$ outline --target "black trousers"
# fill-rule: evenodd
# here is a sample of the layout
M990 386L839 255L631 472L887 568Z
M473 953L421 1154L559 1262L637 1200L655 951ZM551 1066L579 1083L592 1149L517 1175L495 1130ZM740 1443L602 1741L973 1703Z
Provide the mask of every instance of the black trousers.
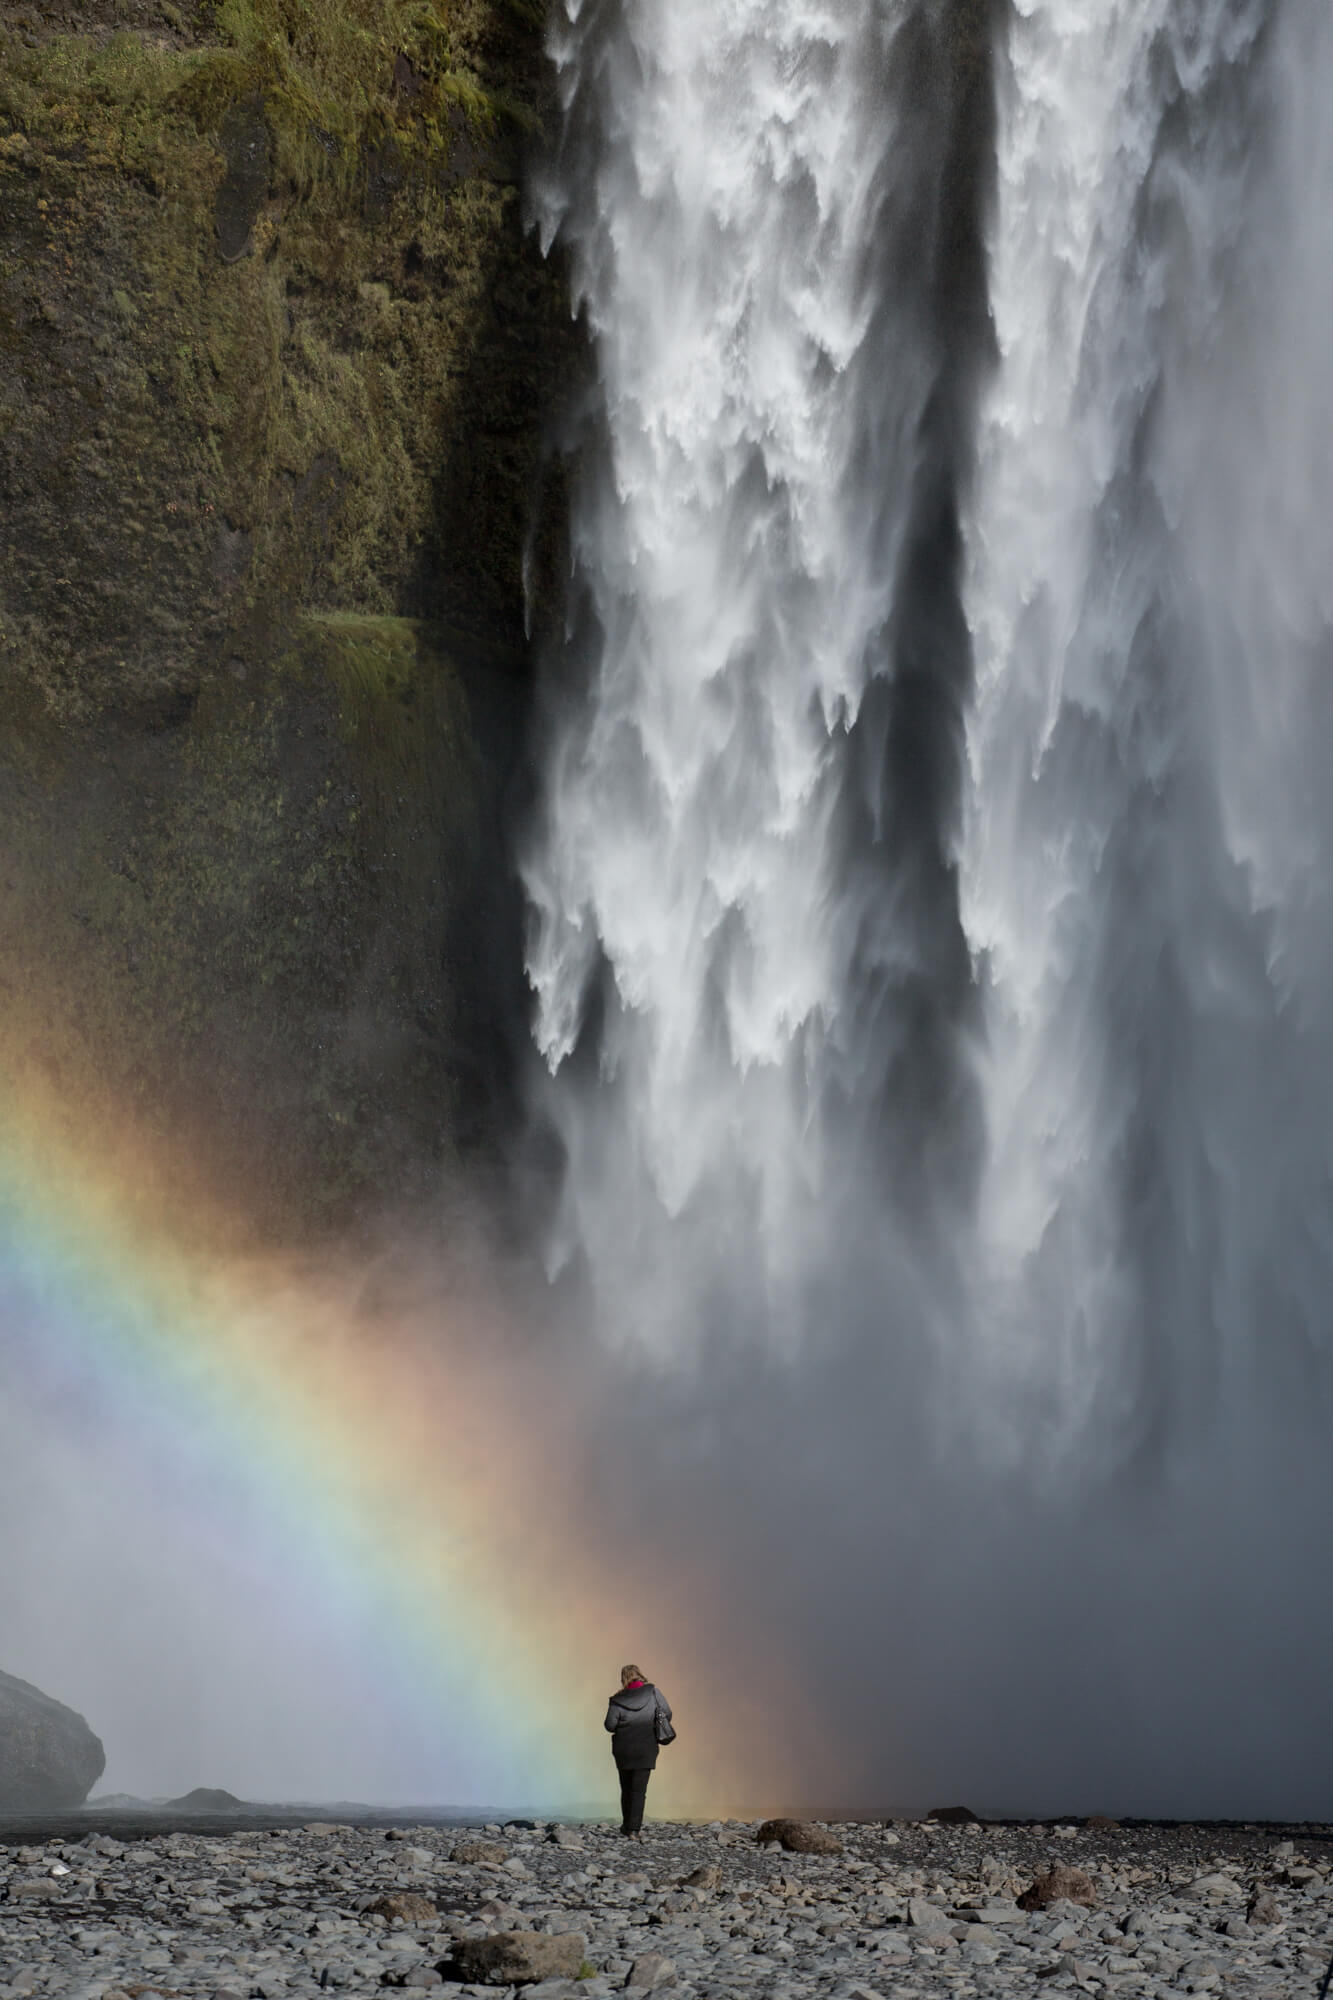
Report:
M652 1774L650 1768L624 1769L619 1770L622 1814L622 1834L636 1833L641 1830L648 1782Z

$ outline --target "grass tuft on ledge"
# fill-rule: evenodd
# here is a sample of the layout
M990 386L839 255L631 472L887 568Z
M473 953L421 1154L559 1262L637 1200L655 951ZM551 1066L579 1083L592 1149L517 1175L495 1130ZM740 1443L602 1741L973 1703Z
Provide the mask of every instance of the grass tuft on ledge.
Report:
M487 81L487 50L495 38L496 0L285 0L216 0L211 41L193 48L123 30L107 40L65 35L28 47L0 27L0 126L78 150L87 164L136 171L163 148L163 123L175 113L202 134L217 134L234 105L261 101L273 141L275 170L295 186L355 181L375 154L387 149L427 179L446 165L463 127L481 142L506 130L533 130L537 121L531 107ZM535 28L526 0L504 0L499 10Z

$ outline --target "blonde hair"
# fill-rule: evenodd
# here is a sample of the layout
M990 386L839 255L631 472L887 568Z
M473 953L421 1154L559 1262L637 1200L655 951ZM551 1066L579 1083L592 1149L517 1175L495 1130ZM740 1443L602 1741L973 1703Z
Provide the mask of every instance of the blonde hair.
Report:
M620 1679L622 1688L628 1685L630 1681L646 1679L638 1666L631 1664L622 1667Z

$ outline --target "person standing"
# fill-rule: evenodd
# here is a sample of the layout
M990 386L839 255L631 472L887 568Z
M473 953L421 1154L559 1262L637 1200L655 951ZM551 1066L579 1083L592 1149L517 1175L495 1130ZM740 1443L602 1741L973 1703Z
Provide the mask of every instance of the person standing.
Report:
M622 1667L620 1689L610 1697L604 1726L612 1737L612 1752L620 1777L623 1837L640 1840L648 1780L656 1764L660 1744L674 1740L670 1705L661 1691L645 1679L636 1665Z

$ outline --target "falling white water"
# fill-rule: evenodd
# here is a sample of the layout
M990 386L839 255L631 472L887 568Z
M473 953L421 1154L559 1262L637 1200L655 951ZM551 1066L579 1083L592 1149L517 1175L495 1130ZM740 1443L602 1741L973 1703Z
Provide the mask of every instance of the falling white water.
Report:
M1333 397L1333 15L1320 0L826 0L565 0L555 40L565 134L534 204L569 256L596 369L576 431L567 645L548 671L541 810L524 852L544 1119L564 1165L552 1258L582 1267L577 1309L634 1350L605 1376L596 1452L610 1498L725 1568L729 1589L780 1641L845 1760L827 1795L878 1805L953 1793L1004 1808L1285 1814L1327 1798L1333 1697L1297 1711L1284 1696L1297 1646L1333 1643L1324 1536L1333 1251Z
M1258 1376L1282 1374L1324 1343L1333 1248L1330 1213L1330 825L1319 743L1327 713L1333 391L1322 355L1330 292L1333 39L1320 6L1157 0L1113 7L1051 0L1016 12L1000 96L999 191L991 292L1002 359L981 431L968 589L978 670L964 862L964 919L988 980L987 1163L979 1215L986 1360L1016 1400L1006 1411L1012 1447L1032 1452L1028 1385L1038 1372L1048 1386L1053 1444L1114 1453L1176 1433L1204 1412L1246 1410Z
M598 396L574 488L569 660L546 751L544 817L526 855L537 1042L557 1080L548 1104L568 1161L557 1255L584 1254L599 1294L661 1355L709 1319L709 1289L749 1299L772 1340L800 1330L853 1235L895 1317L942 1319L983 1430L1025 1459L1096 1431L1111 1458L1152 1441L1254 1364L1256 1322L1281 1352L1318 1345L1329 1269L1326 1055L1333 1014L1329 788L1322 782L1333 415L1321 344L1330 301L1333 33L1315 0L1026 0L998 47L995 175L956 173L961 115L958 11L919 0L639 0L569 7L555 41L567 136L536 203L548 239L562 235L595 347ZM962 216L981 228L992 205L989 294L996 352L977 414L984 341L968 346L966 285L947 266ZM950 570L948 535L921 526L961 515L967 574Z
M915 270L932 254L926 205L941 146L896 101L914 86L904 42L923 22L921 7L821 0L631 0L620 10L571 7L556 50L573 139L538 201L546 233L563 230L597 351L606 448L582 474L573 516L575 566L597 635L587 697L560 716L547 763L547 820L525 869L535 920L528 970L538 998L537 1042L554 1070L572 1055L603 969L602 1092L566 1089L556 1111L570 1157L568 1230L596 1265L633 1272L658 1255L679 1270L682 1238L666 1226L688 1214L715 1262L756 1252L774 1333L829 1189L820 1086L860 1034L850 992L870 960L891 980L920 962L912 923L859 903L839 843L852 779L848 747L870 678L884 673L925 407L939 372L928 291Z

